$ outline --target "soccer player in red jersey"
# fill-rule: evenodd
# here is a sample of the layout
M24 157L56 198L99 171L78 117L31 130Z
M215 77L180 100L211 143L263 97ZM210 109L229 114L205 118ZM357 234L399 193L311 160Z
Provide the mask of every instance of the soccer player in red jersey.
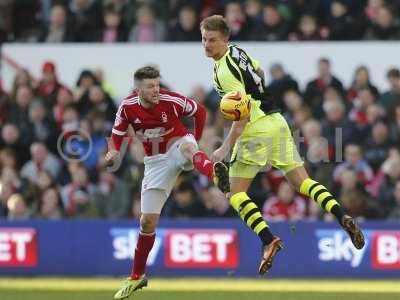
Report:
M114 299L123 299L128 297L135 291L147 285L147 280L145 276L145 267L148 255L153 246L155 239L155 230L158 223L161 211L171 191L178 176L182 170L190 170L194 168L199 172L215 182L224 193L229 192L228 171L222 163L213 164L204 152L198 149L197 141L201 139L206 117L206 110L202 105L186 97L174 92L160 89L160 72L150 65L137 70L134 75L135 91L121 102L116 117L112 131L111 146L105 157L107 163L112 164L119 156L119 152L123 139L127 132L129 124L134 128L136 138L140 139L144 146L145 154L144 162L145 166L144 177L142 181L140 231L135 251L133 266L131 273L121 288L115 295ZM190 133L180 119L185 116L194 118L194 136Z

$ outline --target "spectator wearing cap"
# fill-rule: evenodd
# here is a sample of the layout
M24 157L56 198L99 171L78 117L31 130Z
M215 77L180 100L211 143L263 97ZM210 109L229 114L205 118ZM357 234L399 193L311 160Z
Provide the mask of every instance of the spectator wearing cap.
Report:
M74 42L75 40L74 31L73 33L72 27L67 21L67 12L65 6L58 4L51 7L50 18L50 22L43 27L40 34L39 38L39 42L51 43Z
M390 89L382 94L378 99L378 103L384 107L388 112L393 111L394 106L399 105L400 103L400 70L397 68L391 68L387 73L387 78L389 82L390 86Z
M42 77L39 82L37 89L37 94L42 97L46 104L46 106L50 111L56 102L56 98L58 91L62 86L59 82L57 76L56 67L54 63L50 61L46 61L42 66Z

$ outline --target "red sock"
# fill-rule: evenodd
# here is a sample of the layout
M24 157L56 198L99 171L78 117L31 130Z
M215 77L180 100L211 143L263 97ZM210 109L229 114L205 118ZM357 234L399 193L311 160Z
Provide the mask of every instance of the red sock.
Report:
M131 273L130 278L135 279L137 279L141 277L145 272L146 263L148 255L153 246L155 239L155 233L144 233L140 232L138 238L137 244L136 246L134 259L133 266Z
M204 175L207 176L212 182L213 170L213 164L205 152L201 151L197 151L193 156L192 161L193 159L193 164L195 168L199 173Z

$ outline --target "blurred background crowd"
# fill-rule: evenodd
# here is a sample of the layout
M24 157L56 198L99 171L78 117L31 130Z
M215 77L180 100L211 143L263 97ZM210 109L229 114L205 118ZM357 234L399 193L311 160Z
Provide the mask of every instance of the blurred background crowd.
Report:
M232 40L271 41L346 40L398 40L400 36L399 18L400 0L366 0L241 0L237 1L225 0L72 0L1 0L0 5L0 42L40 42L49 43L72 42L135 42L140 43L170 41L200 41L200 34L198 24L200 19L215 13L224 14L232 30Z
M52 61L46 61L42 66L40 78L34 78L28 70L21 68L17 71L12 88L7 91L0 87L0 217L9 219L114 218L138 217L140 212L140 189L143 172L143 153L140 143L134 138L130 140L120 168L114 173L106 170L104 156L119 100L113 97L112 88L105 79L107 70L82 70L74 86L66 86L59 81L60 71ZM397 15L400 1L313 1L211 1L134 1L122 0L20 1L5 0L0 2L0 40L22 42L113 42L200 41L198 19L216 12L224 13L231 27L234 40L270 41L279 40L300 40L397 39L399 34ZM267 72L267 87L292 128L309 174L333 191L347 211L355 217L373 219L400 219L400 71L397 66L387 70L388 89L375 85L367 67L361 65L354 71L352 85L347 86L331 72L334 67L328 59L322 58L315 62L315 76L303 89L285 69L284 65L275 62ZM248 193L259 205L268 220L331 219L312 202L295 193L279 171L267 167L256 178ZM175 218L210 217L233 217L234 213L225 197L203 177L194 172L186 172L180 176L162 215ZM207 87L196 86L188 96L203 104L208 110L207 124L200 146L209 154L218 146L230 123L223 120L218 112L218 95ZM188 126L192 126L191 120L184 120Z

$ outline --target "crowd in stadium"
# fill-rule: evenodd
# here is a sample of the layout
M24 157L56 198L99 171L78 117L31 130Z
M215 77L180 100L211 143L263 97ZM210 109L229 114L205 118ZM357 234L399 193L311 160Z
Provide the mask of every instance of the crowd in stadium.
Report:
M104 156L118 104L105 78L107 70L82 70L75 86L65 86L59 82L59 71L53 61L43 63L41 78L33 78L28 70L20 69L16 74L12 88L6 91L0 87L0 218L17 219L37 218L46 219L75 218L111 218L138 217L140 210L140 189L143 172L143 153L137 140L130 141L122 163L115 173L107 171ZM7 0L0 3L0 41L80 42L97 41L109 42L122 41L142 42L165 41L200 41L197 19L215 12L224 12L231 27L234 40L296 40L397 39L399 32L395 15L400 1L390 1L390 7L382 1L263 1L251 0L239 2L225 1L129 1L124 0L18 1ZM344 86L340 78L335 77L329 60L322 58L316 63L318 72L304 89L300 88L296 78L287 73L284 65L274 64L267 72L268 88L298 138L300 153L311 176L333 191L349 214L362 218L383 218L400 219L400 70L396 67L387 70L388 91L371 82L368 68L360 66L355 70L351 86ZM268 220L330 219L314 203L295 193L278 171L267 168L256 179L248 193L257 203ZM235 214L223 194L204 177L194 172L188 172L181 175L161 215L174 218L209 217L231 217ZM189 96L204 105L208 111L207 124L200 147L210 154L218 145L225 128L230 125L218 113L218 94L199 86ZM70 143L63 143L74 134L81 135ZM85 160L74 159L84 156Z
M0 2L0 43L5 41L57 43L62 42L131 42L200 41L199 20L214 13L224 14L232 32L231 40L272 41L347 40L361 39L370 40L398 40L400 36L399 17L400 1L368 0L353 1L347 0L243 0L236 1L228 0L167 0L163 1L151 0L4 0Z

